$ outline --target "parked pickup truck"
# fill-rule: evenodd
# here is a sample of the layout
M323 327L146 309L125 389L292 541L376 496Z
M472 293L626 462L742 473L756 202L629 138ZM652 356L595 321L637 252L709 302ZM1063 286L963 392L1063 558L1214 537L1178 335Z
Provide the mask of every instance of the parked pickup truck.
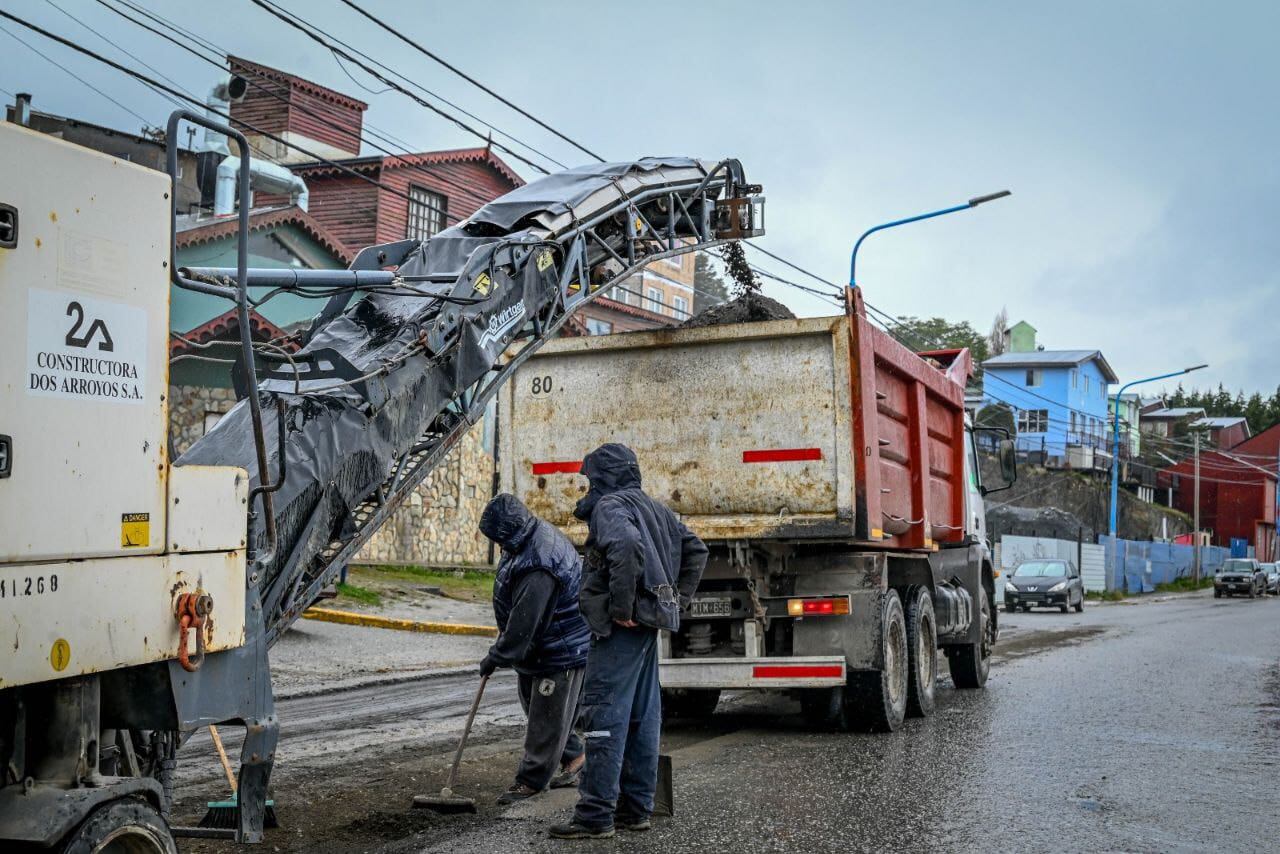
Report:
M551 342L520 367L500 402L499 453L502 484L581 544L587 531L570 513L587 486L577 469L584 454L608 440L626 443L638 453L645 490L674 509L712 549L707 570L678 632L662 640L661 678L669 714L710 714L722 689L796 689L810 718L851 728L895 730L907 715L928 716L933 708L940 649L957 688L983 687L997 633L992 562L984 524L983 494L1009 485L1014 478L1012 444L998 438L1001 484L982 485L974 433L962 405L972 360L967 350L914 353L868 322L857 290L850 290L847 315L566 339Z

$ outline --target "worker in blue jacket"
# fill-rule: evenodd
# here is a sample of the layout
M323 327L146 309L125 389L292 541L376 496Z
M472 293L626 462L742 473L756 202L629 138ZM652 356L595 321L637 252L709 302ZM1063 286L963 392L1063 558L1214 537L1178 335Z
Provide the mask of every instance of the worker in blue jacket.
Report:
M497 799L499 804L509 804L535 795L550 787L575 786L584 761L583 743L573 730L577 718L590 639L589 629L578 608L582 561L570 541L553 526L535 517L516 496L502 493L490 501L482 513L479 529L503 550L495 577L493 604L499 635L480 665L481 675L489 676L499 667L511 667L517 672L519 698L528 718L523 755L513 785Z
M635 453L623 444L608 443L587 455L580 470L589 480L589 490L575 508L575 515L589 524L581 596L581 610L593 634L582 701L586 763L579 786L579 800L571 821L551 827L550 836L567 839L612 837L617 826L630 831L648 831L654 805L661 724L661 705L658 672L658 631L677 631L682 608L686 607L698 585L707 560L708 549L672 511L641 490L640 470Z

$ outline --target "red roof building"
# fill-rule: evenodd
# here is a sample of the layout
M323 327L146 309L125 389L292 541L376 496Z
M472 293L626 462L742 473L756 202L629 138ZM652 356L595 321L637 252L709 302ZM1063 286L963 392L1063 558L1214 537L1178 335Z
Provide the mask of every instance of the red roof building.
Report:
M1253 546L1259 561L1277 560L1277 455L1280 451L1280 423L1224 451L1202 452L1200 458L1200 509L1201 527L1210 534L1211 544L1230 547L1232 539L1243 539ZM1161 471L1158 476L1159 488L1173 488L1174 507L1190 516L1194 514L1194 461L1189 457Z
M292 74L232 55L227 58L232 72L251 82L244 99L231 106L231 118L259 127L334 163L321 162L316 157L245 130L251 146L288 167L306 181L310 195L308 211L353 254L366 246L413 237L423 239L467 217L484 204L525 183L519 175L487 147L390 155L361 156L364 113L367 103ZM280 200L259 197L257 204L273 204Z
M245 99L231 105L232 119L248 123L335 162L325 163L246 129L250 145L287 166L307 183L309 194L308 214L327 240L336 240L350 257L366 246L412 238L424 239L465 218L490 201L524 184L523 179L488 147L361 157L363 125L366 103L287 72L237 57L227 56L231 71L250 81ZM568 334L605 334L674 325L692 314L694 266L692 255L658 261L584 308L567 329ZM260 194L254 199L257 205L279 205L287 200Z
M490 201L524 184L521 178L488 148L474 148L394 156L390 155L346 159L337 162L371 182L326 163L291 165L292 170L306 181L310 192L309 212L354 251L370 245L415 237L424 239L465 218Z

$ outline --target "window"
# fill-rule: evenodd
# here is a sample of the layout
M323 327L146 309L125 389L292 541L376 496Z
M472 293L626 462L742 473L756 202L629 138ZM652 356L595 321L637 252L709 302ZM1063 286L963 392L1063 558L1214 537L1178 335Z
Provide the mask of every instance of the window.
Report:
M1042 383L1042 371L1037 369L1028 369L1025 373L1025 385L1028 387L1039 387Z
M1072 410L1070 413L1070 431L1075 434L1080 432L1079 421L1079 417L1076 411Z
M445 228L447 200L444 195L411 184L409 188L409 197L406 237L411 239L426 240Z
M689 316L688 307L688 302L686 298L682 296L674 296L673 301L674 313L677 318L686 318Z
M1018 415L1018 433L1043 433L1048 431L1048 409L1038 410L1019 410Z
M1087 374L1083 378L1083 390L1086 395L1089 393L1090 385L1090 378Z
M650 287L646 289L646 296L644 308L652 312L658 313L662 313L663 293L659 288Z
M1074 389L1078 387L1078 379L1079 373L1076 369L1072 369L1070 376L1071 380L1071 387Z
M613 325L611 322L602 320L595 318L587 318L585 323L588 333L592 335L604 335L611 334L613 330Z

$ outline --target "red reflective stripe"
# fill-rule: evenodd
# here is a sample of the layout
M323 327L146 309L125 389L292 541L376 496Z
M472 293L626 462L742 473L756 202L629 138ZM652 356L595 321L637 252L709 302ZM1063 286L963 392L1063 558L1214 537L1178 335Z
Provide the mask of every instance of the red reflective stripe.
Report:
M743 463L757 463L778 462L822 460L822 452L820 448L799 448L795 449L768 449L744 451L742 457Z
M753 667L752 678L761 679L792 678L844 678L844 666L837 664L827 665L757 665Z
M571 473L575 474L579 472L581 467L581 460L576 461L558 462L541 462L532 464L532 473L535 475L541 475L557 473Z

